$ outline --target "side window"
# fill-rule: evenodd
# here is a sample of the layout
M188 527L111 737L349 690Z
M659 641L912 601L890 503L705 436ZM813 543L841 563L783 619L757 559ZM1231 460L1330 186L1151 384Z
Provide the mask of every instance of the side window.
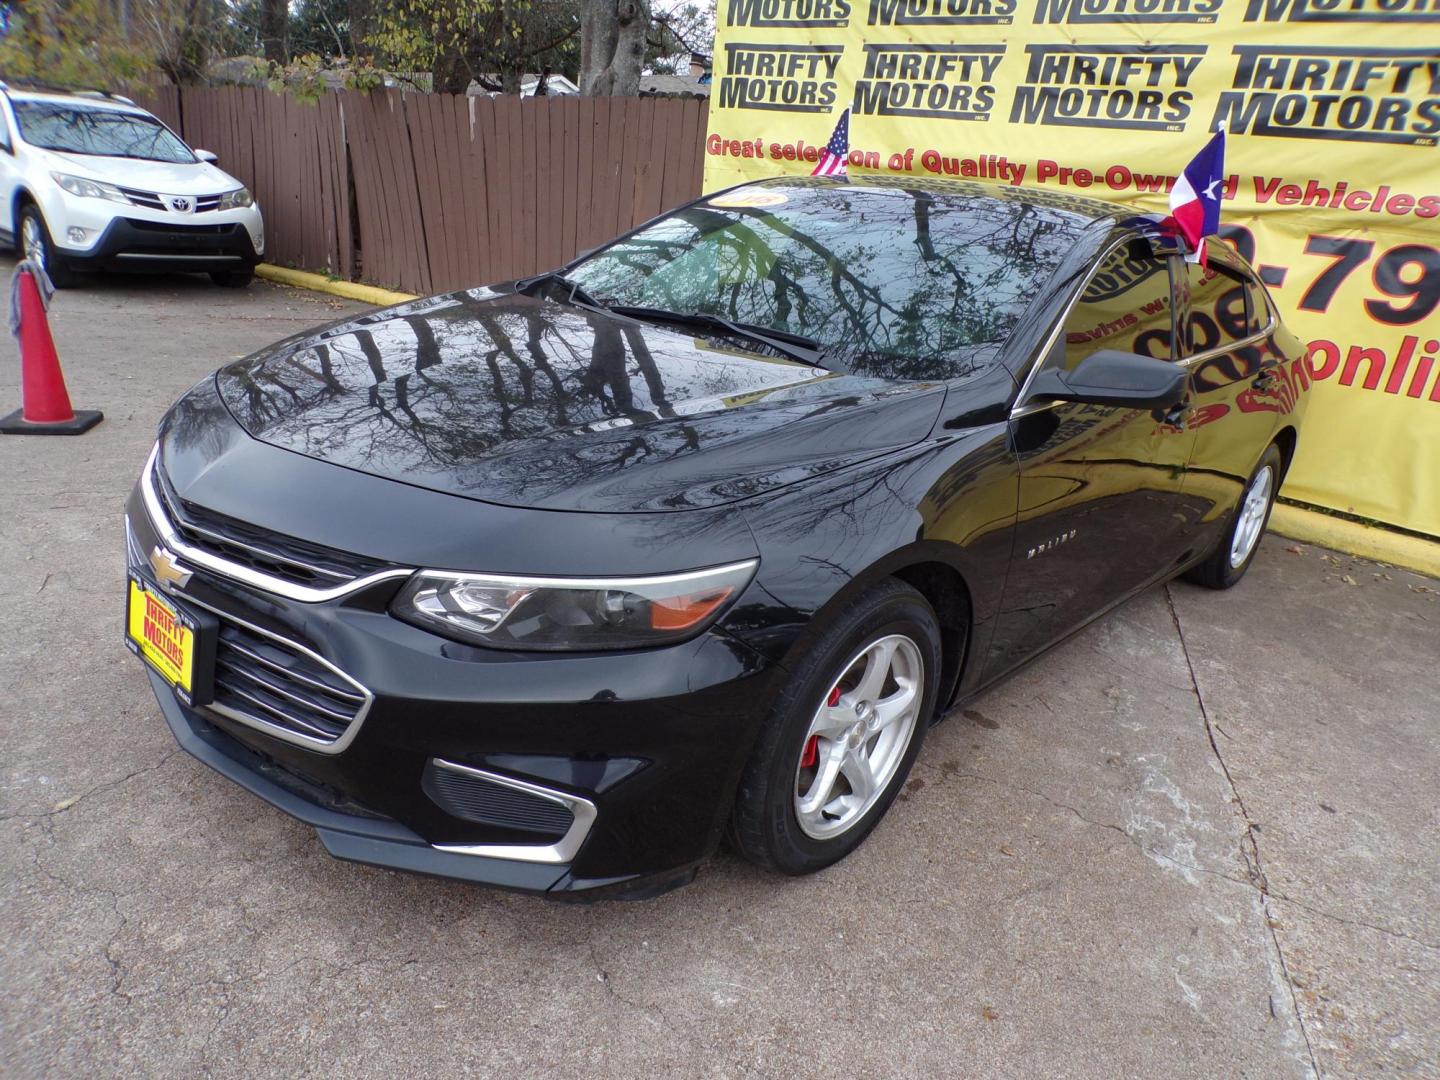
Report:
M1119 248L1105 258L1065 322L1063 367L1071 371L1092 352L1108 349L1137 353L1161 359L1173 359L1173 315L1169 259L1154 257L1142 242Z
M1189 278L1190 312L1187 328L1187 349L1191 354L1225 348L1257 331L1268 318L1268 311L1254 306L1257 299L1263 305L1263 297L1252 295L1244 275L1212 257L1207 267L1186 263L1186 270Z

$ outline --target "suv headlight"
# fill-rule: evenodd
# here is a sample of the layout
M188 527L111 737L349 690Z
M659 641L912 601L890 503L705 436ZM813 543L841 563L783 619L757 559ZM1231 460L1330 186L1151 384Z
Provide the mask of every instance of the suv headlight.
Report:
M51 172L52 179L64 190L70 194L80 197L91 197L126 203L130 202L127 197L117 186L108 183L56 172Z
M748 584L759 561L751 560L687 573L619 579L522 577L423 570L414 574L391 605L392 614L404 621L461 641L494 648L557 651L607 650L662 645L690 638L712 624Z
M253 197L246 187L240 188L220 194L217 209L221 211L242 208L247 208L253 205Z

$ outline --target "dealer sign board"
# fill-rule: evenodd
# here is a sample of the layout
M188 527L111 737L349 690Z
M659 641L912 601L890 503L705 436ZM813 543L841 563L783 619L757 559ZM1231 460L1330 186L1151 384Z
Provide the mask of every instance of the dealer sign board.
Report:
M845 107L851 108L849 172L968 179L1116 200L1164 213L1173 177L1221 124L1228 129L1225 237L1258 267L1292 328L1310 343L1309 376L1315 393L1286 494L1440 537L1440 0L721 0L706 152L706 190L780 173L810 173Z

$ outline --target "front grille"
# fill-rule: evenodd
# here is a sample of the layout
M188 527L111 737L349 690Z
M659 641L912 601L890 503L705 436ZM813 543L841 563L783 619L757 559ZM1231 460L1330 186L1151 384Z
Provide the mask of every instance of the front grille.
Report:
M166 210L167 208L157 193L122 187L120 190L133 205L155 210Z
M142 190L121 187L121 191L131 204L153 210L169 211L171 208L160 194ZM193 196L195 213L217 210L221 196L219 193Z
M246 625L235 623L221 614L215 664L213 710L261 729L279 728L306 739L328 744L341 739L362 717L371 698L365 688L294 643L261 633Z
M503 784L472 773L463 773L441 766L433 759L427 766L422 778L422 789L433 802L448 814L461 820L538 834L545 839L558 840L569 831L574 821L572 809L556 800Z
M391 564L369 559L271 532L206 509L178 497L157 461L154 471L155 486L167 518L175 532L188 544L219 557L295 584L325 588L348 583L360 577L389 568Z

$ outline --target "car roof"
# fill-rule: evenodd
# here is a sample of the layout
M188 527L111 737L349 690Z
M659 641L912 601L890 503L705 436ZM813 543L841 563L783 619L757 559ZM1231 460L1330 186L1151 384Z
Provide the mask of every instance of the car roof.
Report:
M20 87L4 87L4 93L13 102L52 102L85 106L103 110L143 115L149 115L144 109L129 100L117 97L107 97L98 92L71 92L31 89Z
M833 188L887 194L924 192L942 201L947 197L969 199L985 197L1062 210L1082 218L1128 224L1160 221L1160 216L1133 206L1032 187L993 184L976 181L912 176L864 175L850 178L837 177L783 176L754 181L739 186L746 187Z
M994 184L976 181L913 176L863 175L855 177L780 176L739 184L737 188L841 189L885 196L927 194L937 201L983 198L1020 203L1062 212L1079 219L1086 234L1103 236L1118 230L1130 231L1146 237L1159 250L1178 251L1173 225L1166 225L1164 216L1129 205L1032 187Z

